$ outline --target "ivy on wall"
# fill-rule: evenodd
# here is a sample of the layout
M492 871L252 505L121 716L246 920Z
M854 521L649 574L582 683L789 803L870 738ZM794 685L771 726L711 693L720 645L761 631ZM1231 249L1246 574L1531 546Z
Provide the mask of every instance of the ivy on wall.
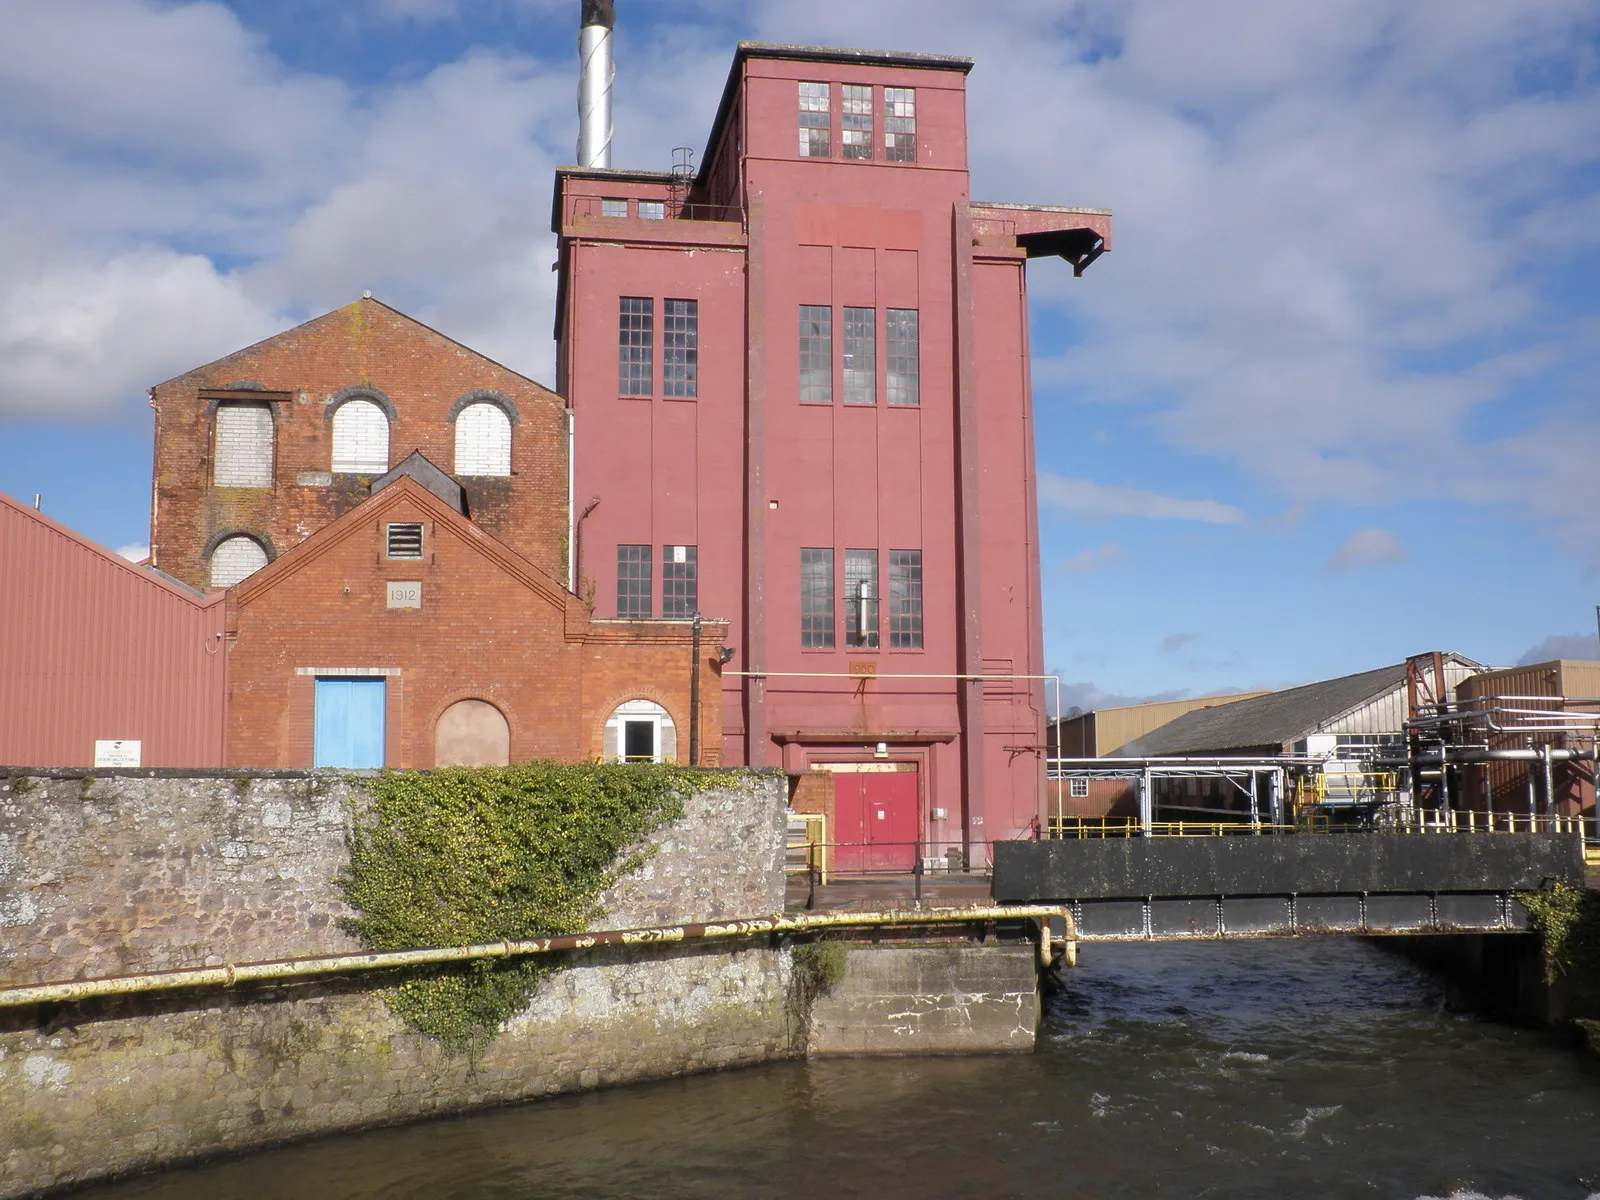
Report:
M1528 912L1530 928L1542 939L1546 982L1552 982L1576 966L1592 969L1600 962L1600 899L1586 889L1555 881L1536 892L1515 893L1515 897Z
M602 913L597 899L606 888L655 854L643 840L683 815L683 797L728 781L729 775L657 764L562 764L540 761L503 767L458 767L424 773L387 771L363 782L372 799L369 811L351 816L349 864L340 881L355 915L345 922L345 929L373 951L455 946L583 932ZM542 977L559 968L546 959L484 960L407 979L388 992L388 1006L408 1027L436 1039L451 1052L476 1052L530 1001Z

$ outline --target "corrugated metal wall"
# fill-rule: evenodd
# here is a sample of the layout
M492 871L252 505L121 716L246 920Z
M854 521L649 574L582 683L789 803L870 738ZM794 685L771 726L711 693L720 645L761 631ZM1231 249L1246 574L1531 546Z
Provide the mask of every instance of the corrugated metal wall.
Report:
M93 766L95 740L139 740L142 767L209 767L222 765L225 692L224 597L202 599L129 563L0 493L0 764L35 766Z
M1461 699L1492 697L1565 697L1571 700L1600 698L1600 663L1568 660L1558 660L1480 674L1460 688ZM1488 780L1495 810L1521 812L1540 804L1540 781L1535 777L1530 800L1530 777L1542 773L1542 767L1503 761L1472 770L1468 787L1469 803L1480 809L1484 808L1484 778ZM1593 789L1589 765L1556 764L1552 771L1556 811L1569 814L1592 811ZM1508 733L1490 737L1490 745L1496 748L1521 748L1528 745L1561 747L1569 743L1563 734L1524 734ZM1510 707L1540 709L1539 703L1514 704ZM1572 748L1586 747L1588 739L1574 739ZM1594 705L1582 705L1580 711L1595 711Z
M1318 727L1321 732L1348 735L1396 735L1402 733L1408 714L1408 702L1406 686L1403 680L1394 689L1335 720ZM1454 697L1466 681L1476 678L1476 668L1446 657L1444 667L1447 695ZM1431 679L1433 673L1430 665L1424 672ZM1468 693L1462 690L1461 694L1464 698Z

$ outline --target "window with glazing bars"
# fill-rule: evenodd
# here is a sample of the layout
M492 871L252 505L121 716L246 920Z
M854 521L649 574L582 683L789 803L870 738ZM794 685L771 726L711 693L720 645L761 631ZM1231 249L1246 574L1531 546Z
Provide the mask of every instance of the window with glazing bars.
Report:
M799 155L806 157L830 157L830 84L801 81L798 85Z
M624 198L602 198L601 205L601 216L609 218L626 218L628 214L628 201Z
M666 299L663 303L663 395L673 397L695 397L697 393L697 354L698 344L697 323L698 301Z
M884 88L884 129L885 161L914 162L916 158L915 88Z
M638 204L638 216L643 219L658 220L665 219L665 202L640 200Z
M831 306L800 305L799 313L799 398L802 403L831 403L833 397L832 384L833 379Z
M843 311L843 400L845 404L874 405L876 370L875 341L876 309L845 307Z
M846 646L876 648L879 644L878 599L878 553L876 549L846 549L844 568L845 580Z
M619 544L617 550L617 617L622 618L649 618L652 614L652 570L650 545Z
M619 396L651 396L653 390L654 300L650 298L620 297L619 320L618 380Z
M918 309L886 309L886 400L889 405L919 405L919 336Z
M663 545L662 551L663 607L662 616L668 618L691 618L698 609L697 590L697 546Z
M830 548L801 548L801 648L833 649L835 644L834 619L834 551Z
M1074 778L1069 781L1070 785L1070 795L1075 798L1083 798L1089 796L1089 781L1084 778Z
M872 86L842 85L841 123L842 157L848 159L870 160L873 156L872 148L873 134Z
M890 649L921 649L923 643L922 575L922 552L918 550L890 550L889 555L889 588L890 592L889 641Z

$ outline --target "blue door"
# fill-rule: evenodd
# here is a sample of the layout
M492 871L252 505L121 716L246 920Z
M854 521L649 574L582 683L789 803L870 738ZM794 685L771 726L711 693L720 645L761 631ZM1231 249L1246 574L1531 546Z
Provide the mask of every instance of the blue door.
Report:
M386 679L380 678L320 678L316 680L314 719L314 767L379 768L384 767Z

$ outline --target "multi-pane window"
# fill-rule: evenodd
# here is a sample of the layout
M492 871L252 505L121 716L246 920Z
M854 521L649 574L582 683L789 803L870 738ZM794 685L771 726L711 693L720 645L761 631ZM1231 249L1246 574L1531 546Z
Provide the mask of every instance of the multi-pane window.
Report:
M698 609L697 586L697 546L663 545L662 550L662 577L663 595L662 616L668 618L691 618Z
M828 83L800 82L798 88L799 155L807 157L828 157L830 153L830 88Z
M665 203L661 201L653 201L639 200L638 205L638 214L641 219L660 220L665 219Z
M884 90L884 157L886 161L916 162L915 88L886 88Z
M841 124L842 156L847 159L870 160L873 156L872 148L873 120L872 86L848 85L842 86Z
M801 648L833 649L835 643L834 618L834 551L830 548L801 548Z
M844 566L845 582L846 646L876 648L879 644L877 584L878 552L874 549L846 549Z
M618 392L623 396L651 396L653 391L654 299L623 296L619 304Z
M843 400L845 404L874 405L876 370L875 339L876 310L871 308L844 307L843 312Z
M603 198L601 202L601 216L613 218L617 217L624 218L628 217L628 201L624 198Z
M272 415L267 405L254 403L223 403L217 408L215 421L214 484L220 487L272 487L274 427Z
M832 309L828 306L800 305L799 310L799 400L804 403L831 403L833 374L832 353Z
M697 393L697 325L698 301L667 299L663 301L663 395L671 397L695 397Z
M617 617L622 618L649 618L652 614L652 570L650 545L619 544L617 550Z
M1070 795L1075 798L1084 798L1088 796L1089 792L1089 781L1084 778L1074 778L1070 780Z
M886 400L889 405L919 405L919 350L918 309L886 309Z
M889 622L889 643L891 649L921 649L923 642L922 576L922 552L918 550L890 550L889 555L889 583L890 599Z

